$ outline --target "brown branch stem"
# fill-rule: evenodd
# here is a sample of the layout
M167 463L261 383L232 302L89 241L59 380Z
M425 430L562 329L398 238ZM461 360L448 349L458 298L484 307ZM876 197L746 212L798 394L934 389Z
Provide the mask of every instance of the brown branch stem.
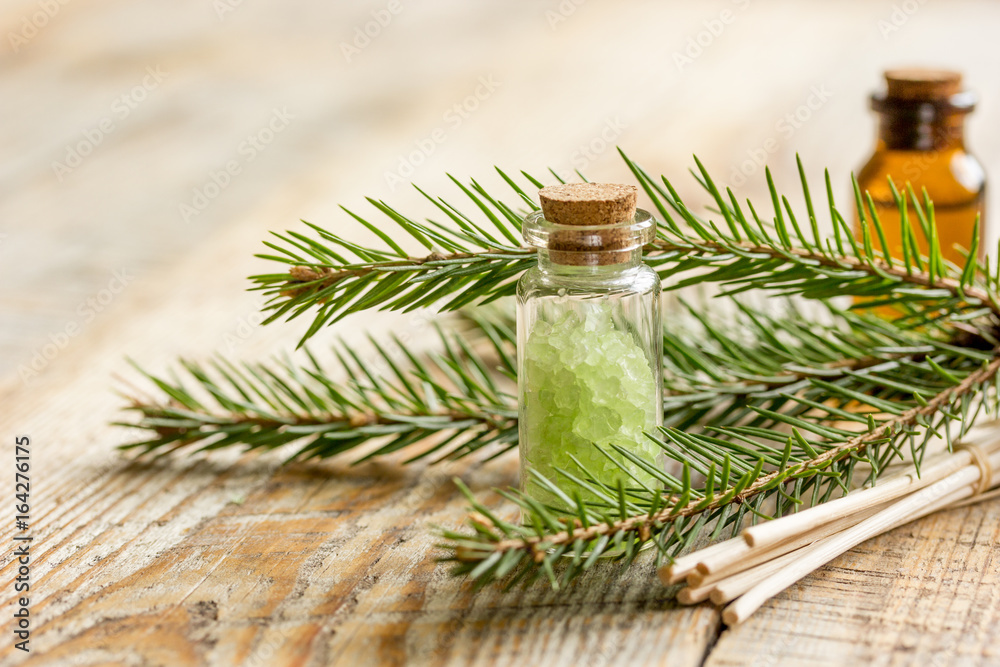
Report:
M552 546L570 543L580 539L587 541L606 535L612 535L620 531L638 531L646 536L656 523L717 509L726 504L741 503L763 491L771 482L780 476L789 476L809 470L819 470L857 451L862 451L872 442L894 433L900 429L914 425L919 417L935 413L946 405L967 394L976 387L993 379L1000 368L1000 356L997 356L984 367L972 373L959 383L939 393L925 405L915 407L889 419L873 430L851 438L839 446L831 449L817 457L788 467L784 470L772 472L761 477L725 503L718 501L703 506L701 500L690 502L682 508L669 507L651 516L644 514L609 523L593 524L587 528L579 527L574 529L572 535L566 530L545 537L517 538L502 540L493 545L491 551L529 550L536 559ZM460 549L456 557L462 560L464 549Z
M911 361L919 361L925 357L927 353L917 353L913 354L897 353L879 357L873 356L857 358L845 358L819 366L816 370L822 369L847 372L861 370L890 361L905 359ZM783 373L775 376L776 380L769 382L763 382L751 380L744 380L714 385L706 384L698 389L703 390L714 389L720 387L754 387L763 385L769 390L781 387L799 380L818 377L830 378L817 372L809 373L801 371ZM690 391L675 390L664 392L664 398L674 398L689 395ZM733 395L740 395L737 391Z
M999 316L1000 306L985 290L970 286L963 289L959 281L949 277L939 277L932 281L927 272L908 272L896 265L890 266L884 262L871 263L845 256L831 256L796 247L781 249L744 242L721 243L713 241L674 243L664 239L656 239L646 247L646 255L650 257L669 252L728 254L735 248L743 252L766 255L777 260L792 255L803 260L814 261L821 266L843 270L860 270L875 276L882 274L897 278L902 282L929 288L942 288L963 299L976 299L989 306ZM348 269L334 270L330 267L293 266L289 271L289 279L281 293L287 297L296 297L306 290L317 291L325 289L346 278L363 276L376 271L379 267L388 268L413 266L417 271L430 262L488 256L502 259L506 256L520 256L536 253L536 248L521 248L512 249L491 249L473 253L455 253L447 255L436 253L421 257L412 257Z
M343 424L352 429L377 425L396 425L410 422L394 419L392 415L358 413L342 415L329 414L323 415L311 415L289 414L286 419L278 420L235 413L220 418L227 420L225 425L244 424L251 424L265 428L279 428L291 426L302 426L326 424ZM501 427L513 419L500 414L466 413L455 410L407 416L420 417L444 417L453 421L463 421L476 418L493 429ZM131 409L142 411L143 417L172 417L171 406L154 403L145 403L133 398ZM214 423L206 423L198 428L182 429L198 434L202 427L220 426ZM153 429L162 435L168 431L180 430L169 427L158 427ZM219 419L219 415L212 413L212 418ZM133 425L142 428L141 423Z

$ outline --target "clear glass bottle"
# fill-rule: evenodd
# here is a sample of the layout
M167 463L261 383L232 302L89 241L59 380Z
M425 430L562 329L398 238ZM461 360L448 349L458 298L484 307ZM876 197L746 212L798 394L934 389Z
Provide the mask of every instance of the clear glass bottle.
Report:
M966 148L964 138L964 118L975 108L976 96L971 92L962 90L960 73L940 70L906 69L885 71L886 91L872 94L871 107L879 116L877 144L874 153L859 172L858 181L861 190L870 192L883 225L890 254L896 258L902 258L902 246L900 217L888 184L889 175L901 193L909 182L919 197L924 187L933 202L943 258L964 265L964 258L956 246L967 249L970 244L977 214L983 215L980 227L980 249L984 249L986 219L984 214L986 177L982 165ZM916 222L911 216L921 254L927 254L928 245ZM855 228L858 240L862 238L860 223L855 213ZM878 240L873 234L873 242L879 250Z
M653 216L635 207L637 193L633 185L573 184L544 188L539 192L543 209L527 216L522 229L526 243L537 248L538 265L524 274L517 285L517 332L521 490L552 507L566 506L529 472L535 470L571 495L575 490L586 503L594 494L556 471L561 468L582 480L595 479L613 486L620 480L628 487L637 487L636 480L657 489L654 477L614 449L614 445L648 460L657 460L661 450L644 435L662 422L660 283L656 272L642 262L642 247L654 238L656 226ZM629 470L626 474L609 456Z

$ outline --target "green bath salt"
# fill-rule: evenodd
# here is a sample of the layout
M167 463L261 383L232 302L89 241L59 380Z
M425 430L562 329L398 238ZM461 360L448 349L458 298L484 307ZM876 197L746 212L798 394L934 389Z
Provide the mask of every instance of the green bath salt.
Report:
M522 382L523 417L522 470L532 469L554 482L572 498L572 490L578 490L584 501L596 499L594 494L556 471L562 469L583 480L594 479L613 486L620 480L627 486L637 487L636 479L654 489L660 485L654 477L613 449L612 444L633 452L644 460L656 460L661 450L643 434L653 431L657 425L658 391L649 361L631 333L617 329L613 323L611 310L607 305L593 304L583 309L585 316L571 309L550 321L537 320L527 337ZM522 486L533 498L552 505L563 506L556 496L530 478L522 480ZM626 468L631 476L609 460L609 456Z

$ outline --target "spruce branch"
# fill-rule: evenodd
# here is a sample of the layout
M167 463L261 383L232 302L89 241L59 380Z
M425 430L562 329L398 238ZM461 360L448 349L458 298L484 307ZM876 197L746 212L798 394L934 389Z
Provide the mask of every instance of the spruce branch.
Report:
M630 560L650 540L658 549L657 559L670 558L715 524L713 537L730 528L737 531L747 519L769 518L764 503L776 517L807 502L821 502L850 487L859 461L868 466L867 483L873 483L893 460L903 460L905 443L918 468L932 436L963 437L984 407L997 412L997 276L977 262L978 222L964 266L949 265L941 255L931 202L908 192L930 252L920 257L903 195L893 191L903 217L904 255L902 265L892 263L874 207L858 210L865 234L859 244L835 207L827 175L829 208L835 231L834 242L821 240L807 183L801 178L813 237L805 235L786 199L779 197L767 173L775 217L766 224L747 201L756 229L749 224L730 190L726 201L699 162L695 177L711 193L729 231L688 211L665 178L662 187L631 162L629 166L666 221L660 235L675 244L662 259L648 247L646 260L666 278L703 268L671 285L675 288L706 282L722 283L726 297L756 289L816 299L845 295L867 298L853 307L863 311L891 305L902 313L892 322L844 311L830 313L847 338L816 333L816 324L793 317L781 322L743 306L755 342L733 338L694 309L688 309L703 325L665 343L666 374L676 386L667 394L665 426L653 437L666 456L683 466L680 479L616 446L615 451L657 478L663 487L606 485L595 475L558 469L560 479L550 480L531 470L534 481L560 502L554 507L512 490L505 495L521 508L523 523L516 524L497 517L470 495L473 534L444 530L444 547L458 574L467 574L480 584L514 575L507 585L544 576L558 589L610 552ZM588 502L564 492L574 487L588 491ZM881 238L882 253L872 249L871 235ZM798 343L790 348L774 332ZM607 456L627 476L629 470ZM695 233L682 230L675 217Z
M322 364L306 349L307 363L298 363L286 358L267 363L238 365L221 357L208 364L180 362L181 375L167 379L138 370L164 394L164 400L131 398L127 409L139 414L137 421L118 424L147 431L149 438L122 447L143 454L165 454L182 448L195 447L201 452L239 445L249 450L269 450L294 442L300 443L288 461L328 458L374 443L379 443L355 462L405 450L411 453L407 462L425 458L459 458L487 447L495 455L517 445L516 404L507 391L514 369L512 332L480 319L476 323L484 352L473 348L459 335L438 331L443 352L419 356L395 338L396 352L372 339L374 359L367 361L345 344L334 348L336 364Z
M389 442L367 454L366 459L407 448L421 452L423 438L449 433L455 438L443 444L464 443L444 456L457 458L489 444L496 455L517 445L515 400L504 391L516 381L513 320L509 312L500 310L490 313L468 313L461 335L438 333L445 352L421 357L397 340L393 349L373 341L375 357L369 362L343 346L338 348L336 365L322 364L306 350L307 363L301 365L286 358L267 363L240 365L221 357L205 365L182 361L173 377L160 377L138 370L164 394L159 400L130 395L128 410L139 414L138 420L118 424L145 430L150 437L123 447L141 454L161 454L193 447L206 451L232 446L264 450L302 441L290 460L331 457L353 451L380 438ZM865 319L828 307L842 317L853 317L853 334L828 326L817 337L815 320L796 311L789 302L785 316L748 311L758 332L789 332L788 343L764 343L761 349L706 346L692 327L673 326L665 331L665 407L667 424L683 428L686 422L697 422L708 404L713 410L728 404L728 420L739 419L748 414L733 403L756 397L766 398L776 390L794 388L793 382L815 377L831 381L831 371L858 372L892 359L921 358L934 348L875 319ZM703 377L706 366L693 371L687 360L704 356L714 360L710 372L721 380L713 383ZM705 319L704 306L686 305L689 320ZM727 331L711 330L713 341L740 336L731 326ZM807 347L794 341L808 330L814 338ZM861 356L843 356L844 345Z
M609 554L631 560L647 542L668 559L710 531L712 536L845 493L860 473L872 485L894 461L910 458L919 466L933 437L961 438L984 410L997 414L1000 359L1000 267L979 260L978 222L961 265L944 260L930 198L890 186L902 219L902 258L892 257L875 205L855 184L854 213L862 222L859 241L834 201L829 173L825 175L826 207L815 205L800 161L798 167L806 212L798 215L766 170L770 212L721 191L698 160L693 175L714 203L707 217L693 213L666 178L655 179L621 154L662 219L657 237L643 252L671 290L715 282L728 309L720 314L700 303L682 307L685 317L664 336L664 427L649 435L663 454L653 461L618 446L600 450L630 478L625 462L639 467L657 480L609 486L581 465L573 471L557 469L558 480L529 473L557 502L548 504L510 489L500 492L520 508L524 522L506 521L465 491L473 508L468 532L443 530L445 558L480 584L503 579L509 586L543 576L559 588ZM479 326L500 361L500 372L461 338L444 336L445 354L425 359L407 353L407 368L392 366L389 374L372 373L358 357L342 358L339 367L294 364L185 366L186 381L149 376L169 400L133 404L151 438L134 446L155 453L182 446L271 448L302 439L294 458L332 456L373 442L369 457L413 447L416 455L460 456L496 443L500 452L517 444L517 407L500 385L515 378L510 322L501 319ZM512 293L516 277L535 263L535 250L519 245L520 219L537 205L512 176L499 172L515 199L507 204L474 181L467 186L452 178L470 212L421 191L446 221L415 221L381 201L369 200L382 217L376 222L347 210L348 216L381 239L381 247L360 246L309 222L311 233L286 232L267 244L276 253L261 256L284 265L282 272L252 277L268 297L269 321L312 314L303 342L348 313L374 308L409 310L434 304L446 310L486 303ZM809 298L822 312L803 313L795 303L774 297ZM822 237L817 212L825 207L834 235ZM765 306L749 306L746 294L760 292L771 300ZM428 254L411 257L402 246L421 244ZM833 303L843 296L855 297L850 307ZM423 448L418 443L431 434L440 438ZM330 379L344 372L350 379L343 385ZM664 461L676 461L677 475L668 471ZM534 189L541 182L521 172ZM890 321L872 314L898 313Z
M500 519L470 494L473 534L443 530L445 559L456 563L455 573L468 574L480 584L506 578L515 568L520 572L508 584L545 575L556 589L592 566L600 556L612 552L631 560L642 544L652 542L658 549L657 559L669 558L698 538L715 521L715 536L730 527L738 531L747 516L766 519L765 502L771 501L773 517L792 511L806 502L821 502L850 487L858 463L866 464L870 483L894 460L903 460L905 443L918 467L933 434L944 436L950 443L969 429L984 406L997 413L996 387L1000 358L980 359L978 355L934 355L890 362L910 376L912 389L890 378L886 370L859 374L851 369L839 381L811 380L811 389L822 391L823 403L809 398L809 390L780 396L785 406L778 412L747 400L741 407L744 419L726 421L726 427L711 419L685 431L667 425L653 437L666 455L684 466L679 480L650 461L645 469L657 477L663 488L601 484L599 476L558 470L563 479L551 480L534 473L535 480L562 500L562 507L548 506L510 489L506 494L526 516L523 524ZM570 495L562 489L585 488L596 500L582 501L578 491ZM695 475L705 479L699 486L692 482Z
M699 161L695 179L713 198L721 224L693 213L666 178L657 181L622 153L624 160L662 218L657 238L645 248L645 260L656 268L671 290L706 282L719 282L729 294L759 288L809 298L830 298L841 295L867 297L870 307L891 305L904 311L909 326L922 326L933 320L1000 310L997 294L1000 278L978 263L978 222L971 242L969 260L960 268L944 260L937 234L933 234L934 209L928 198L920 200L911 187L905 194L892 189L898 206L906 215L902 264L893 262L885 249L877 250L870 238L885 239L885 232L873 207L865 208L855 182L857 212L865 234L859 243L834 202L828 173L826 179L828 210L835 240L820 238L815 206L800 162L800 180L812 235L805 234L786 197L778 192L768 170L766 174L773 210L770 216L759 214L751 202L741 205L728 187L724 196ZM368 200L385 219L376 221L347 210L351 218L381 238L386 248L362 247L309 222L317 239L294 231L275 235L281 243L265 243L280 254L261 254L262 258L291 266L283 272L252 276L255 287L269 297L267 323L316 311L302 342L348 314L371 308L408 310L434 305L451 310L512 294L516 277L535 264L535 249L520 246L519 235L523 209L537 210L537 204L512 177L497 169L518 200L510 205L487 193L475 180L468 187L451 178L482 219L477 220L446 200L417 189L447 217L448 223L414 220L381 201ZM429 254L410 257L401 247L405 239L423 245ZM917 237L912 218L930 248L926 257L916 253ZM399 231L398 241L386 230L394 227ZM525 174L532 187L539 181Z

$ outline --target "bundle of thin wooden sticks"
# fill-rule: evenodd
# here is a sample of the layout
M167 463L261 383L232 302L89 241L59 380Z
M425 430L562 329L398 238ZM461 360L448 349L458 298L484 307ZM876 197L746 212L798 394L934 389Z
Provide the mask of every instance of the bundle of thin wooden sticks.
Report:
M709 600L719 605L730 603L723 613L723 621L728 625L735 625L747 619L768 600L841 554L866 540L939 510L957 507L1000 495L1000 449L1000 427L994 424L977 438L972 438L924 462L919 471L912 465L873 487L855 491L840 498L775 520L748 527L738 537L712 545L677 559L659 569L659 577L666 584L688 583L678 594L678 600L687 605Z

